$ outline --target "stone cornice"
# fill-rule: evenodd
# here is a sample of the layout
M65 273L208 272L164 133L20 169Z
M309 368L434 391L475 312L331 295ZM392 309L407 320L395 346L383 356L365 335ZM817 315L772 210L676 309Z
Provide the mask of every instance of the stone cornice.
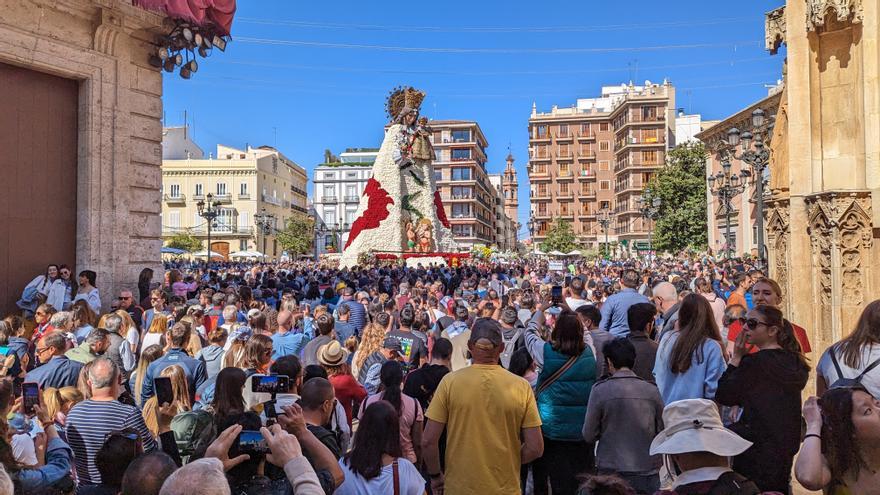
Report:
M849 21L853 24L858 24L862 22L864 18L862 0L807 0L807 16L806 23L807 31L815 31L821 28L825 27L826 16L833 14L838 22L845 22Z
M162 169L162 176L173 176L177 177L190 176L210 176L223 175L246 176L257 176L257 170L225 170L221 169L207 170L172 170Z

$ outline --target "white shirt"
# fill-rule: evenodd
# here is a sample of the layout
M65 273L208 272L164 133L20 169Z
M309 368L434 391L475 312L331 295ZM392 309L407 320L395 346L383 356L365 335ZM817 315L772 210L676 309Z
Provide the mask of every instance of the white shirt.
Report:
M340 459L339 463L344 475L344 482L335 490L334 495L359 495L390 494L394 493L393 480L393 468L391 464L384 466L377 477L367 480L358 474L349 469L344 459ZM404 458L398 458L399 490L400 495L422 495L425 491L425 482L418 470L411 462Z
M686 471L679 475L675 480L673 484L673 488L693 483L716 480L722 475L727 472L732 471L729 467L707 467Z
M585 300L577 298L567 297L566 299L566 303L573 312L579 307L585 305L592 304Z
M817 373L823 377L829 387L840 378L855 378L872 363L880 358L880 345L865 345L861 350L858 368L852 368L846 365L840 350L835 353L843 375L842 377L838 376L837 372L832 362L830 354L836 347L834 346L829 347L822 355L817 365ZM880 365L865 375L862 379L861 383L872 396L876 397L880 397Z

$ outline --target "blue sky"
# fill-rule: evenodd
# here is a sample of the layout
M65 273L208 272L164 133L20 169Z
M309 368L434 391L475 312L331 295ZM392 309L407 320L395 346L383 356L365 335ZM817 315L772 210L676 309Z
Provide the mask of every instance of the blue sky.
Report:
M517 160L521 198L529 198L525 169L528 140L527 123L533 101L540 111L573 104L577 98L597 96L602 85L669 79L677 88L677 106L708 119L723 118L767 94L765 86L780 77L784 53L771 57L763 48L764 32L763 13L782 4L781 0L728 2L706 1L644 2L577 1L508 1L380 2L374 1L294 2L279 0L246 0L239 2L231 43L224 54L218 51L200 62L199 70L190 81L168 74L165 79L165 112L167 125L180 125L186 109L197 142L208 152L218 143L235 146L272 144L309 171L322 161L324 148L338 153L349 147L379 146L383 134L385 98L391 87L410 84L428 93L422 112L430 118L477 120L488 139L489 173L503 171L508 144ZM523 225L528 218L528 204L521 201L518 214Z

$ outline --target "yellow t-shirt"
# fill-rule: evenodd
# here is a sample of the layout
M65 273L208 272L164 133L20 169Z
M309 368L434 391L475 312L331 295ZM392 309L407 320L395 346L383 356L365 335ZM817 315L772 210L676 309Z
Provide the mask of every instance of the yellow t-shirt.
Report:
M520 471L521 429L542 426L533 392L528 382L497 365L473 365L446 375L439 384L426 414L429 419L447 425L445 488L450 495L471 494L479 495L500 494L520 494Z

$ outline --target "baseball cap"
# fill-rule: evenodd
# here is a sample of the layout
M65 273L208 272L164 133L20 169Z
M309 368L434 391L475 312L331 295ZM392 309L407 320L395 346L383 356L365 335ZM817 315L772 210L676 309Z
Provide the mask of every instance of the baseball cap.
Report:
M383 348L397 352L398 354L402 354L402 347L399 340L394 337L386 337L383 343Z
M503 344L502 333L502 329L500 325L496 320L489 318L478 318L474 323L470 334L469 342L477 346L481 346L485 349L497 347Z
M247 317L249 318L253 318L260 315L261 313L260 309L252 308L247 313Z

